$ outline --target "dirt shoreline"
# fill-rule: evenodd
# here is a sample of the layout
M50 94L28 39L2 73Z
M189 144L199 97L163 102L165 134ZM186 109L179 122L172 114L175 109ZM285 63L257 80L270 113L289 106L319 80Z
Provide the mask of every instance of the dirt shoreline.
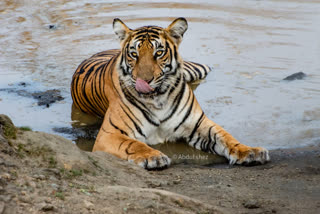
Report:
M239 166L230 166L226 164L216 164L204 166L192 164L176 164L165 170L159 171L147 171L139 167L102 152L93 153L81 151L70 141L59 136L38 132L18 130L15 139L1 136L0 131L0 214L23 213L320 213L320 146L312 146L298 149L274 150L270 152L271 162L265 165L249 167Z

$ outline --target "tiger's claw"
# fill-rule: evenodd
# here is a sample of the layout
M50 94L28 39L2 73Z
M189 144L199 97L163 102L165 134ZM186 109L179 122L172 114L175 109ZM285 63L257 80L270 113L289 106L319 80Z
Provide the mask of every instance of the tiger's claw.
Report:
M164 169L171 165L171 160L169 157L157 150L154 150L150 153L138 154L130 155L130 157L128 159L129 162L133 162L145 169L150 170Z
M270 161L270 158L268 150L264 148L260 147L251 147L243 145L236 149L231 152L229 159L229 163L230 165L237 164L242 164L248 166L262 164L264 164Z

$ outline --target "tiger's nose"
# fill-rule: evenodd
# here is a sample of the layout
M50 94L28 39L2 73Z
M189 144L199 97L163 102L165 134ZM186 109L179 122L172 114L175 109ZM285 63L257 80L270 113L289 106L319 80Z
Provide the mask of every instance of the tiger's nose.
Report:
M150 78L152 79L146 80L145 81L149 84L153 81L154 77Z
M135 75L132 75L132 77L134 80L138 80L136 79L139 78L143 80L149 84L154 80L154 77L148 78L150 79L144 78L142 78Z

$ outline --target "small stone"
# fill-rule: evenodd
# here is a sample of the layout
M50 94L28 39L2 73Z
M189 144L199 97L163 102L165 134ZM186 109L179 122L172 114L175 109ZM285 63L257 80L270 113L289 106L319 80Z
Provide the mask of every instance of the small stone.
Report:
M173 184L180 184L181 183L181 179L175 179L177 180L173 180Z
M41 174L39 175L37 174L32 177L39 180L44 180L47 178L43 175Z
M47 211L52 211L56 208L51 204L44 203L41 207L41 210L46 212Z
M52 182L51 186L53 189L58 190L59 188L59 186L57 184L53 183Z
M89 210L94 209L94 204L89 201L85 200L83 202L85 207Z
M161 182L157 181L151 181L149 184L150 187L153 188L160 187L161 186Z
M30 181L29 184L30 187L35 188L36 188L36 183L32 181Z
M30 196L20 196L18 197L21 202L25 203L29 203L30 204L31 203L31 199Z
M47 27L50 29L56 29L58 27L56 25L52 24L51 24Z
M253 209L260 208L260 205L258 201L252 199L250 200L249 200L243 203L243 206L248 209Z
M27 84L25 82L21 82L17 85L22 86L24 86L24 88Z
M0 177L1 178L8 180L11 180L11 175L8 173L3 173Z

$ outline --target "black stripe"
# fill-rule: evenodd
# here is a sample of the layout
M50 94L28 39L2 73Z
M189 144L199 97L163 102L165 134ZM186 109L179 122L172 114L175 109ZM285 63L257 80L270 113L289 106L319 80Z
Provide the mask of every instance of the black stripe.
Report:
M128 141L127 140L123 140L120 144L118 148L119 151L124 142Z
M199 75L199 79L200 79L204 78L202 77L202 73L198 68L198 67L191 63L189 64Z
M190 77L190 81L194 81L194 79L193 75L192 75L190 70L185 66L184 70L188 72L186 73L188 73Z
M189 137L189 141L191 141L195 133L200 126L204 118L204 114L203 111L195 126L192 132L191 131L191 135Z
M131 155L136 153L135 152L131 153L128 151L133 143L135 143L135 141L131 142L128 144L128 146L125 151L127 155Z
M184 110L187 105L192 94L193 94L189 88L189 91L187 100L184 105L179 112L179 114ZM193 105L193 102L190 104Z
M183 97L185 90L186 86L187 87L186 85L182 85L182 87L178 94L176 96L173 102L171 107L173 107L173 108L169 116L160 122L164 122L171 118L172 116L176 111L179 105L181 100Z
M210 134L210 141L213 142L212 147L211 145L210 151L213 153L218 154L215 149L216 141L216 134L217 136L216 132L214 135L214 139L212 141L211 134L211 130L212 126L210 129L209 136Z
M182 120L179 124L179 125L174 128L174 131L176 131L186 120L190 115L191 111L192 110L195 98L194 95L191 103L187 111ZM189 91L189 93L193 93L191 92Z
M201 142L200 147L202 151L206 151L207 146L207 142L209 142L205 139L204 138Z
M211 71L210 67L208 67L209 69L209 71L208 71L204 65L198 63L192 62L190 63L194 63L192 64L199 66L204 70L206 75L209 73L207 72Z
M179 84L181 80L181 76L179 76L176 81L174 85L170 90L168 94L168 96L174 91Z
M99 80L99 89L102 99L102 101L105 111L107 110L109 103L109 101L106 95L106 93L104 93L104 89L103 85L104 87L105 74L107 70L109 65L113 58L111 58L111 59L107 61L102 71L101 73L100 71ZM107 106L104 104L107 103Z
M193 76L193 79L199 79L197 74L198 74L189 64L187 61L184 65L191 70L189 70L191 74L192 72L193 74L194 75L190 75Z
M139 35L141 34L148 33L152 33L158 35L160 35L158 31L148 28L144 28L146 29L140 29L136 32L135 32L133 36L134 38Z
M99 116L100 116L99 112L95 111L95 110L92 106L89 98L88 97L86 93L86 85L88 82L88 78L89 80L90 75L94 70L94 66L92 66L85 75L82 81L81 90L82 88L82 97L84 100L82 103L81 101L82 105L86 106L86 107L90 112Z
M196 141L193 145L193 146L195 149L197 144L201 138L199 135Z
M122 89L126 99L133 105L142 112L142 113L149 123L150 123L155 126L159 126L160 124L156 122L151 119L153 113L149 111L149 109L140 101L125 88L122 87Z
M117 126L112 122L111 118L109 118L109 121L110 123L113 127L121 132L121 134L123 134L127 136L128 136L127 132L124 131Z
M135 115L128 106L124 103L122 103L131 114L135 119L136 120L142 125L142 123ZM125 110L121 104L120 105L120 106L126 114L128 114Z
M140 127L139 125L138 127L138 125L132 118L124 109L121 105L120 105L123 110L125 113L127 115L134 125L136 129L140 135L146 138L146 136L142 131Z

